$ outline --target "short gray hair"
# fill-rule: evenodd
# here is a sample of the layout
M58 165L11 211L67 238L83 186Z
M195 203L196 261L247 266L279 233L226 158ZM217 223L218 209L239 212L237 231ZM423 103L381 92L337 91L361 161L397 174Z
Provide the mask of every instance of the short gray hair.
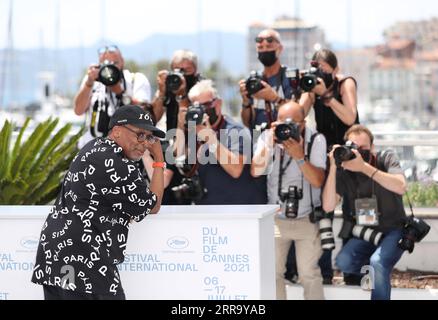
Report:
M196 85L192 87L188 94L189 99L192 101L192 99L196 97L205 92L209 92L213 94L213 98L218 98L218 92L216 88L214 88L214 85L212 80L201 80L201 81L196 84Z
M181 63L182 61L187 60L193 63L194 66L197 71L198 65L198 58L194 52L187 50L178 50L174 52L171 62L171 68L175 64Z

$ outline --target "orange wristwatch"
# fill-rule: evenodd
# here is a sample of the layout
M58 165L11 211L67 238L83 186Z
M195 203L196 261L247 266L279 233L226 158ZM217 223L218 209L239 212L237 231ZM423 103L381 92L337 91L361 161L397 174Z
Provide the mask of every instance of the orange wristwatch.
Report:
M155 168L161 168L166 169L166 162L153 162L152 167Z

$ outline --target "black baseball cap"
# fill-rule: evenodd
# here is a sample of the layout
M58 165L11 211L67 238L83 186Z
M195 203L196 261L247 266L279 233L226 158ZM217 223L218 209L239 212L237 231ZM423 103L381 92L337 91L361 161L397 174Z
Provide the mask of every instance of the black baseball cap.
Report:
M151 131L154 136L161 138L165 138L165 133L154 126L151 114L140 107L135 105L126 105L128 106L123 106L117 109L113 116L111 118L109 124L109 131L115 126L121 126L125 125L130 124L138 128L146 130Z

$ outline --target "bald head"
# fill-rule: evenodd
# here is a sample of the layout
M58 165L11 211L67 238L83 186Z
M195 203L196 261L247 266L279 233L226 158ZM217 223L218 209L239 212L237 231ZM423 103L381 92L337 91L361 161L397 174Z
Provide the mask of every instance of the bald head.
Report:
M278 120L281 122L287 121L285 120L290 119L297 123L303 122L305 118L305 114L304 110L300 105L293 101L291 101L281 106L278 113Z

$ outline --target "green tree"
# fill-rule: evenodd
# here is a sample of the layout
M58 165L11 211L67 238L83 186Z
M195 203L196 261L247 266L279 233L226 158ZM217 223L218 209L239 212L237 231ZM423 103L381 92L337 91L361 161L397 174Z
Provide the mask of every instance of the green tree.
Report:
M69 138L67 137L72 127L70 123L53 133L60 119L51 119L39 124L24 142L23 138L30 121L28 118L19 133L14 143L12 145L12 134L16 125L6 120L0 133L0 205L20 205L47 204L55 199L60 189L61 180L77 151L77 142L82 135L84 128Z

